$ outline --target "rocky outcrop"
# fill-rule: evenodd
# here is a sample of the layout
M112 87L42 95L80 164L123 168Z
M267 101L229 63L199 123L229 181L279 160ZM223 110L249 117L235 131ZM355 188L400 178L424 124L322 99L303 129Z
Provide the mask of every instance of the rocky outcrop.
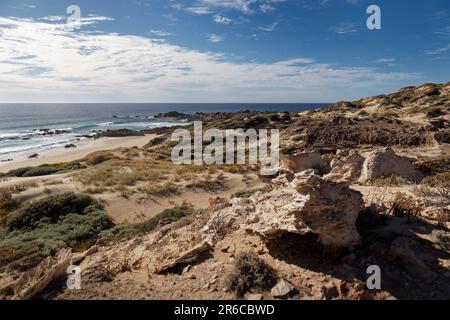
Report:
M168 259L156 267L155 273L162 273L179 265L183 265L190 264L197 260L199 255L211 249L213 246L212 240L206 239L194 247L190 248L176 256Z
M17 282L14 286L14 295L13 300L26 300L31 299L44 290L52 282L66 275L68 267L70 266L72 257L72 249L62 249L54 256L45 258L40 264L30 271L24 274Z
M320 152L306 152L302 153L293 155L287 155L282 157L282 162L284 167L292 172L297 173L310 169L315 169L321 172L325 173L329 172L330 168L328 163L322 159Z
M325 176L326 179L338 182L353 182L358 180L361 174L365 160L366 159L356 151L350 151L350 153L346 155L340 156L338 152L338 158L333 160L331 163L331 172Z
M318 235L318 240L326 247L331 250L351 247L359 243L360 239L355 224L362 206L362 196L359 192L349 189L346 184L327 181L316 175L312 169L295 175L291 182L285 177L280 177L274 182L278 185L270 192L256 195L248 199L234 199L229 206L213 214L211 221L220 221L228 232L241 228L254 232L268 239L279 236L285 233L292 233L303 235L311 232ZM211 222L206 227L207 232L215 232L216 228Z
M389 147L386 148L378 149L371 152L367 157L364 163L360 180L361 183L366 183L375 179L394 175L401 177L408 181L413 182L420 181L423 177L422 173L416 169L414 167L410 160L404 157L398 155Z

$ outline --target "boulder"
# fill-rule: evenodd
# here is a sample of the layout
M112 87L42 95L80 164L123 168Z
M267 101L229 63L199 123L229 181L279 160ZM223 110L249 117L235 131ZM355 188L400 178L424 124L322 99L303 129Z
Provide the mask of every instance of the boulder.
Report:
M340 158L334 159L331 163L331 169L330 173L325 176L326 179L338 182L352 182L357 181L360 177L363 167L365 160L366 159L356 151L351 151L350 154Z
M413 182L419 181L423 178L423 174L415 168L409 159L398 155L389 147L386 148L378 149L371 152L367 157L364 163L360 179L360 183L366 183L372 180L383 177L391 176L393 175L401 177L408 181Z
M282 157L283 168L284 167L293 172L298 173L310 169L314 169L318 170L323 173L329 173L330 167L328 163L322 159L320 152L306 152L302 153L293 155L286 155Z
M247 199L233 199L230 206L214 213L205 228L206 233L216 234L217 225L228 232L241 228L254 232L268 239L280 236L287 232L302 235L309 233L317 234L320 242L329 250L353 247L359 243L360 238L355 225L357 219L363 203L361 193L351 189L345 184L325 180L315 174L314 170L309 170L295 175L292 181L287 181L283 184L277 184L271 192L257 194ZM252 219L255 215L259 219ZM278 178L279 183L282 179Z

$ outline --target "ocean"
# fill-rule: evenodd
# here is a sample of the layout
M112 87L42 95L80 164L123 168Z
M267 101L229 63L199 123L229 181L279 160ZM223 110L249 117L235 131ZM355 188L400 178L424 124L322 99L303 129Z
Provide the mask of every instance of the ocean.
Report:
M186 123L169 119L153 118L159 113L174 111L190 114L197 112L230 112L244 110L267 111L302 111L320 108L329 105L328 103L320 104L274 104L254 103L250 104L242 103L237 104L223 103L195 104L191 103L177 104L156 104L152 103L142 104L125 103L117 104L101 104L95 103L73 104L7 104L0 104L0 160L12 159L15 157L37 153L79 141L80 136L93 134L97 131L101 131L123 129L140 130L166 126L174 126Z

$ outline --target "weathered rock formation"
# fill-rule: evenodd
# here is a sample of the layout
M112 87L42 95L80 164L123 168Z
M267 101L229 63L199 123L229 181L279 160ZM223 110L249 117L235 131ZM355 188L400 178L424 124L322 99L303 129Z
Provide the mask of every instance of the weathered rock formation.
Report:
M358 180L361 174L365 160L366 159L356 151L350 151L349 155L344 156L334 159L331 163L331 172L325 176L326 179L338 182L353 182Z
M329 172L330 168L328 163L322 159L320 152L304 152L306 153L301 153L293 155L287 155L282 157L282 162L284 167L293 172L298 173L310 169L315 169L325 173Z
M349 189L346 184L327 181L316 175L312 169L304 172L296 174L292 181L279 177L275 182L279 185L270 192L257 194L249 199L234 199L231 205L213 214L212 221L219 221L229 232L239 228L243 228L261 235L266 238L277 237L287 232L302 235L309 233L317 234L320 242L329 249L349 248L359 243L359 235L356 229L355 224L362 206L362 196L359 192ZM210 232L214 231L214 226L210 222L205 229Z
M17 282L14 286L14 300L26 300L31 299L47 287L52 282L66 275L68 267L70 266L72 257L72 249L61 249L55 256L46 258L37 266L30 271L24 274Z
M378 178L395 175L404 178L405 180L413 182L420 181L423 177L422 173L416 169L414 167L410 160L404 157L398 155L389 147L386 148L378 149L371 152L367 157L364 163L360 180L360 182L365 183Z

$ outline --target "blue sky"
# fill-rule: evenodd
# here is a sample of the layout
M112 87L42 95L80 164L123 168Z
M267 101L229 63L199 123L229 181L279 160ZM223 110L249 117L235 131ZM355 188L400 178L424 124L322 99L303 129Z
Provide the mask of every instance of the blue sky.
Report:
M344 99L353 99L393 91L405 86L431 82L448 82L450 66L450 2L446 0L411 1L403 0L369 1L361 0L150 0L117 1L97 0L69 1L61 0L19 1L0 0L0 101L59 102L331 102ZM367 6L377 4L381 10L382 30L369 30L366 26ZM82 11L79 29L67 29L68 5L78 5Z

